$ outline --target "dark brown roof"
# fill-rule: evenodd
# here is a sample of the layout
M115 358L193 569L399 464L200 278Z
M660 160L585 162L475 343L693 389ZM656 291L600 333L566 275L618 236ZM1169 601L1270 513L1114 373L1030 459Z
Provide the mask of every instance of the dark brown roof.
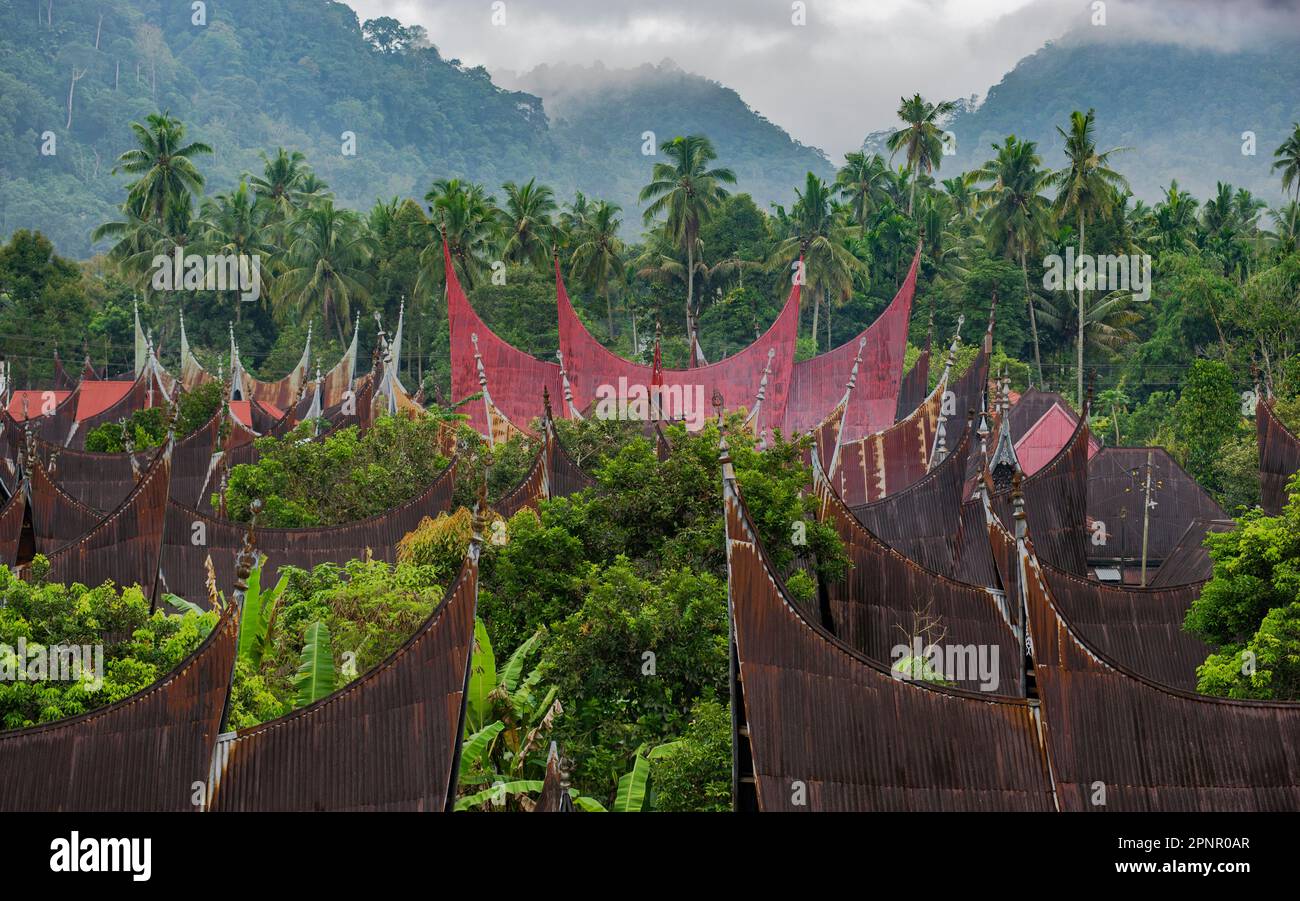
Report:
M838 641L793 605L760 546L724 456L724 501L728 544L729 588L736 665L733 689L735 795L740 809L779 810L1050 810L1054 807L1035 708L1028 702L895 679L888 668Z
M959 582L926 567L881 539L846 508L819 470L815 469L815 488L820 504L820 517L835 528L844 544L851 566L844 580L826 585L827 609L823 624L846 645L887 667L896 662L892 649L909 643L931 621L935 625L926 637L931 641L955 644L998 647L998 677L1001 695L1020 693L1020 643L1011 626L1008 606L985 587ZM978 686L977 678L958 683L966 687ZM989 540L981 524L982 540Z
M26 500L25 493L19 490L8 499L0 508L0 565L13 567L17 561L26 509Z
M21 730L0 732L0 811L198 811L193 803L194 785L206 782L237 650L238 618L232 606L196 651L160 681L114 704L74 717Z
M1033 553L1033 545L1026 541L1021 549L1028 576L1025 596L1031 627L1037 689L1040 697L1057 795L1062 810L1254 811L1300 809L1300 703L1255 702L1210 698L1159 684L1123 665L1084 638L1082 631L1063 614ZM1096 803L1104 791L1105 807Z
M1213 520L1198 519L1190 523L1174 548L1165 559L1149 583L1151 587L1167 587L1207 581L1213 574L1213 564L1204 545L1205 536L1210 533L1219 533L1232 530L1237 524L1231 519Z
M1147 456L1151 455L1153 487L1147 540L1149 562L1158 564L1170 554L1192 521L1198 519L1226 519L1226 513L1214 500L1162 447L1103 447L1088 463L1088 516L1093 522L1087 547L1089 559L1140 559L1143 539L1143 502ZM1098 529L1097 522L1104 523L1104 532ZM1105 539L1103 544L1096 543L1101 536Z
M926 474L945 388L941 382L909 416L889 428L842 444L837 464L833 466L825 448L819 447L819 451L839 494L851 506L858 506L902 490Z
M928 387L931 352L928 348L917 357L912 368L907 371L903 377L900 387L895 420L896 423L905 419L923 402L928 392Z
M364 559L369 550L377 560L394 561L397 543L426 516L434 516L450 508L456 461L434 479L419 496L380 514L357 522L321 528L258 528L258 550L267 556L262 572L262 584L275 585L280 566L292 566L307 569L326 562L341 564L354 559ZM234 553L242 544L247 525L207 514L173 502L167 503L161 571L166 590L199 605L207 606L205 559L211 554L219 584L234 583Z
M221 739L214 756L209 789L209 807L219 811L450 811L454 800L477 598L480 537L474 536L458 577L438 606L410 639L378 666L351 683L315 703L277 719Z
M1262 508L1270 515L1278 515L1287 502L1286 485L1291 476L1300 470L1300 440L1275 416L1270 399L1260 399L1256 409L1257 433L1260 455L1261 490Z

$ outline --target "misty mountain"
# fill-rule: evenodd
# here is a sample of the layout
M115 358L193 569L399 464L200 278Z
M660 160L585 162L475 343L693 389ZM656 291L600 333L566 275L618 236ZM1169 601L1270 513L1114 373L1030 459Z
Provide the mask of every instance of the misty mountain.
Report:
M1154 202L1173 178L1199 198L1214 194L1216 180L1248 188L1273 206L1283 200L1279 178L1270 169L1275 151L1300 117L1300 37L1286 34L1244 49L1216 50L1134 40L1102 40L1084 31L1073 32L1024 59L988 92L982 103L965 102L946 126L956 135L956 155L943 158L940 179L979 165L994 155L991 146L1011 134L1036 141L1045 166L1056 169L1064 165L1063 142L1055 126L1067 127L1071 111L1096 108L1098 148L1131 147L1112 158L1112 165L1127 177L1137 197ZM1243 155L1244 132L1255 134L1255 155ZM875 133L867 144L882 147L881 133Z
M129 177L111 172L118 155L135 144L129 125L163 109L185 121L189 140L207 142L215 154L198 158L208 194L232 189L245 171L261 172L260 151L300 150L344 205L366 211L378 198L422 197L436 178L459 177L484 183L500 200L502 182L538 177L566 201L577 190L621 203L629 234L641 232L635 194L648 179L653 158L642 154L643 132L653 130L658 141L692 131L705 132L757 202L790 201L806 170L831 171L823 156L749 109L733 90L664 65L621 75L591 71L586 91L560 90L564 83L588 76L558 67L519 79L551 94L558 116L536 94L504 89L481 67L469 67L439 52L436 36L383 50L368 41L352 8L329 0L223 0L206 3L202 24L190 4L159 0L100 0L94 4L58 1L51 3L0 3L0 238L19 228L40 228L62 253L80 257L91 253L89 234L98 224L115 218ZM347 132L355 138L355 154L347 154Z

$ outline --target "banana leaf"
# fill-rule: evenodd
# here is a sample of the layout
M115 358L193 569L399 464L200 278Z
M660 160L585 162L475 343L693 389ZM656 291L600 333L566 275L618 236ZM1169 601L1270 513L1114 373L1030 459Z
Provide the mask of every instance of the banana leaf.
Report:
M329 630L323 622L317 621L309 625L306 632L306 642L300 658L300 665L294 682L298 692L297 707L304 707L330 694L335 688L336 677Z

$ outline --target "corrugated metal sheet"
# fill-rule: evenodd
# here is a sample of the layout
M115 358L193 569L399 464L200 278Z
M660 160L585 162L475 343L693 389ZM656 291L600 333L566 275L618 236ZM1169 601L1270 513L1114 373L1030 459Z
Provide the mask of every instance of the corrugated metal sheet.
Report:
M1033 553L1033 545L1026 541L1021 558L1027 575L1025 597L1031 623L1036 680L1046 727L1057 793L1063 810L1216 811L1300 810L1300 703L1252 702L1211 698L1160 685L1128 669L1090 644L1059 610Z
M66 446L76 450L84 449L86 436L97 427L106 423L115 423L148 406L158 406L165 403L165 397L155 381L151 367L147 366L133 382L103 381L83 383L78 389L79 402L75 427L59 440L50 442Z
M928 392L928 387L931 352L928 346L918 357L901 381L895 416L895 423L903 421L923 402Z
M1279 514L1287 502L1286 485L1289 480L1300 468L1300 440L1276 416L1272 407L1272 400L1261 398L1256 407L1257 436L1260 454L1261 502L1264 511L1271 516Z
M25 462L30 494L31 519L36 553L48 555L89 531L104 518L104 512L84 504L63 490L50 475L44 464L38 457Z
M1011 625L1010 610L985 587L962 583L923 566L890 545L863 524L843 504L820 472L815 469L815 487L820 504L820 517L834 527L844 543L851 565L845 580L825 585L828 620L823 624L848 646L886 667L897 661L892 651L897 645L907 645L924 630L930 642L998 648L998 694L1020 693L1020 642ZM977 687L980 680L972 678L958 683L964 687Z
M159 450L133 490L119 506L97 521L80 537L47 554L50 566L48 581L96 586L109 579L118 585L140 585L146 597L154 598L170 479L172 447L170 443ZM38 466L32 470L33 499L37 496L36 488L42 469ZM61 510L68 513L72 508L65 504Z
M1205 536L1210 533L1219 533L1229 531L1237 524L1231 519L1215 520L1197 520L1189 524L1177 544L1165 559L1149 583L1150 587L1166 587L1206 581L1213 576L1213 564L1204 545Z
M58 811L194 811L194 784L206 782L237 650L238 618L231 607L198 649L173 671L152 686L111 705L74 717L26 729L0 732L0 812Z
M478 345L485 367L493 376L493 393L501 397L502 412L511 422L526 424L541 414L540 393L544 386L552 397L563 397L559 364L540 361L510 345L490 330L471 306L460 284L444 243L444 259L447 287L451 364L451 400L455 403L480 392L472 335L477 335ZM466 406L470 425L481 434L487 434L486 412L481 404L473 403Z
M798 325L800 286L794 285L782 310L771 327L759 339L731 357L715 363L685 370L661 369L662 384L667 391L678 385L685 392L696 392L705 403L720 392L725 410L753 409L758 386L770 362L771 372L764 401L754 431L769 434L785 425L787 434L796 431L786 418L787 399L791 399L791 375L794 364L794 345ZM575 405L580 409L595 401L602 386L639 385L648 390L655 380L653 367L627 361L601 345L586 329L571 304L557 267L556 280L560 347ZM504 405L512 393L537 392L537 384L520 383L494 367L493 397L513 423L522 422ZM839 389L835 398L816 411L807 426L812 427L839 401ZM889 398L889 419L892 412L902 365L900 352L899 367ZM856 347L855 341L847 364L834 371L838 379L848 372ZM819 359L839 356L834 351ZM565 396L552 390L553 397Z
M479 540L473 540L460 573L443 600L412 637L383 662L357 680L310 706L223 739L214 757L209 787L210 808L218 811L442 811L453 804L477 599Z
M966 465L972 439L972 431L967 422L954 449L920 479L900 491L868 504L852 507L852 512L864 525L885 542L924 567L950 576L954 573L955 541L959 531Z
M1194 519L1223 520L1228 516L1217 503L1163 448L1127 447L1105 447L1090 460L1088 468L1088 514L1093 523L1088 553L1089 559L1141 559L1144 520L1143 509L1145 475L1148 453L1152 460L1153 506L1149 512L1148 549L1149 567L1158 566L1167 558ZM1104 529L1097 529L1097 522L1104 523Z
M942 381L906 419L880 432L842 443L838 462L831 474L840 495L850 507L875 501L905 489L927 473L945 388ZM831 463L818 442L824 464Z
M1183 630L1182 625L1188 609L1199 595L1203 585L1198 583L1167 588L1139 588L1108 585L1067 573L1041 562L1040 567L1046 579L1056 606L1068 620L1084 642L1132 670L1156 682L1189 691L1196 690L1196 667L1204 663L1211 650L1205 643Z
M902 378L907 335L920 261L919 245L907 275L890 304L868 328L833 350L794 364L785 407L784 435L803 434L822 421L841 399L842 386L863 341L861 371L844 420L844 441L852 441L886 429L894 422Z
M24 492L18 491L11 496L0 509L0 565L13 567L17 562L26 509L26 497Z
M290 565L306 569L325 562L343 564L354 559L364 559L369 550L375 559L393 562L399 540L415 528L425 516L434 517L450 508L456 465L454 460L420 495L390 510L358 522L322 528L258 528L258 550L267 556L262 572L262 585L274 585L280 567ZM218 584L234 583L234 551L241 546L247 524L219 518L170 501L167 505L163 543L161 573L166 590L202 606L207 606L205 558L212 555Z
M733 715L735 720L733 754L739 804L767 811L1052 810L1053 800L1035 706L1029 701L978 694L894 679L887 668L836 640L793 605L766 559L738 494L729 462L724 462L724 501L728 543L729 593L734 645Z

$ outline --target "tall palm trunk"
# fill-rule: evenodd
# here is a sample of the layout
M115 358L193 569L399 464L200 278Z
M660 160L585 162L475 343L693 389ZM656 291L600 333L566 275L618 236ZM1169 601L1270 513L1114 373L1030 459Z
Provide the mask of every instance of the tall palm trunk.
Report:
M1076 277L1078 293L1078 325L1077 348L1077 404L1079 411L1083 412L1084 380L1083 368L1084 364L1084 289L1081 273L1076 272ZM1079 214L1079 257L1076 263L1076 269L1083 261L1085 242L1085 221L1082 209Z
M688 255L687 280L686 325L688 339L694 334L693 323L693 301L694 259L693 249L694 243L693 235L688 231L687 251Z
M821 295L819 291L813 289L812 293L814 302L814 309L811 333L813 341L813 352L816 353L816 347L818 339L818 329Z
M603 291L606 302L607 310L608 333L612 340L614 336L614 319L612 309L612 303L607 280L603 287Z
M1031 327L1031 333L1034 344L1035 362L1040 388L1045 388L1045 382L1042 369L1039 339L1036 323L1036 315L1033 303L1033 296L1030 290L1027 269L1026 252L1022 246L1020 254L1026 299Z

